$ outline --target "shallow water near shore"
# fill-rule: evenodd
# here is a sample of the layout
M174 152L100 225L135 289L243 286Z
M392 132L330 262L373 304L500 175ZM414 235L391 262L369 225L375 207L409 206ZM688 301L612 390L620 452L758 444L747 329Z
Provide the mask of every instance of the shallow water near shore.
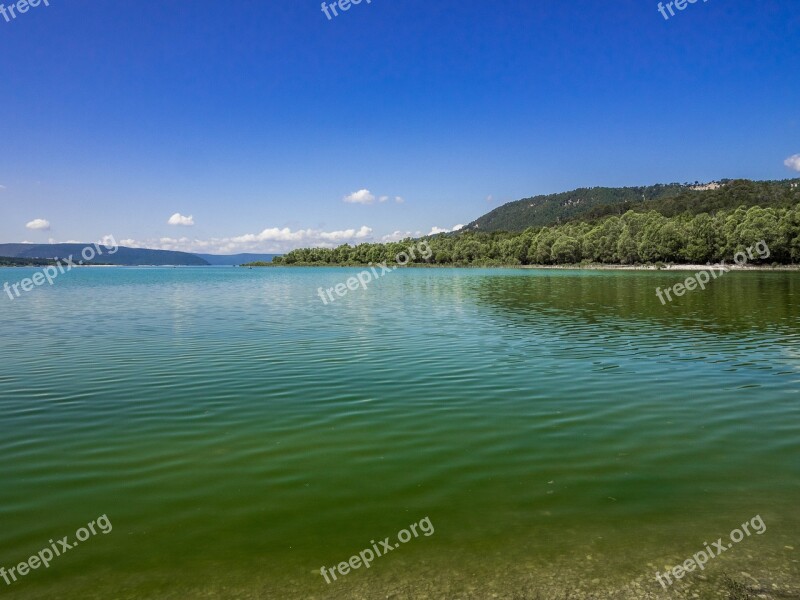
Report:
M654 291L684 280L686 273L609 271L402 269L325 306L316 293L356 274L360 269L109 268L76 270L15 300L0 298L0 562L7 569L105 513L114 531L92 537L43 568L0 588L8 598L693 598L725 598L724 574L748 586L755 597L800 599L800 273L734 272L663 307ZM751 535L665 591L654 578L758 515L767 526L763 535ZM327 585L318 569L335 565L428 516L435 529ZM0 269L0 283L29 277L34 269Z

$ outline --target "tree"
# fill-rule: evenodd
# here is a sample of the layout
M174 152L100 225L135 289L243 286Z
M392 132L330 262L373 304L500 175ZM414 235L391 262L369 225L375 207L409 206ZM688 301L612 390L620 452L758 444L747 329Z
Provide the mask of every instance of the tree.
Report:
M576 263L581 260L581 244L579 240L564 234L560 234L554 242L551 248L551 261L557 264L563 264Z
M555 235L552 229L548 228L543 228L535 238L528 252L528 260L530 264L550 264L552 261L552 246L555 240Z
M714 219L707 213L701 213L693 218L688 224L687 228L686 243L682 253L683 257L690 262L704 264L715 260L718 253L719 237Z

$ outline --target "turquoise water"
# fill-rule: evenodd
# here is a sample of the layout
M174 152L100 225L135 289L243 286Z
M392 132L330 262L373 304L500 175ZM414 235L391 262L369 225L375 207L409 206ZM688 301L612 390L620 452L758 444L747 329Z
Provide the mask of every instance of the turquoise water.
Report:
M10 598L398 598L718 597L723 574L732 575L769 597L800 597L800 516L800 273L733 273L664 307L654 293L687 275L649 272L401 269L324 306L316 291L343 282L360 269L96 268L73 271L14 300L0 296L0 565L7 569L104 514L114 530L99 534L8 586L0 578L0 594ZM767 532L749 537L664 593L654 572L679 563L756 515L763 517ZM319 573L427 516L435 529L329 585ZM0 269L0 283L31 276L33 269Z

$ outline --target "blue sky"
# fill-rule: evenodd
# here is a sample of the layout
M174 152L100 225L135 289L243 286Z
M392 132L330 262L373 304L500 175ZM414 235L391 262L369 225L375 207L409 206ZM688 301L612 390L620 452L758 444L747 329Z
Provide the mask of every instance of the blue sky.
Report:
M0 242L95 241L108 234L131 245L209 252L282 251L299 246L381 240L466 223L503 203L533 195L596 185L617 186L724 178L781 179L799 175L783 162L800 151L800 11L796 0L700 0L665 20L652 0L575 1L365 0L329 21L317 0L258 1L165 0L161 2L51 0L7 22L0 16L0 150Z

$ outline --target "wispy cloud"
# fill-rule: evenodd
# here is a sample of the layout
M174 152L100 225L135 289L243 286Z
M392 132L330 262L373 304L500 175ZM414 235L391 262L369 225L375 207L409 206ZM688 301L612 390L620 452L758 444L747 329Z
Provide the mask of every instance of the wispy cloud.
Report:
M382 236L381 241L385 243L390 242L396 242L401 241L405 239L412 238L422 237L422 232L420 231L413 232L409 231L398 231L393 232L390 234Z
M793 170L800 172L800 154L795 154L784 161L785 166Z
M247 252L282 253L301 247L316 247L333 248L342 244L354 244L371 241L373 229L363 226L359 228L329 231L313 229L267 228L258 233L253 233L237 236L205 239L191 238L185 236L177 238L166 237L140 240L132 239L124 239L119 242L121 246L207 253L232 254Z
M465 226L462 224L458 224L449 229L445 228L442 228L434 226L431 230L427 235L434 235L442 233L448 233L458 231Z
M174 213L169 219L167 223L172 226L183 226L188 227L196 225L192 216L184 216L179 213Z
M400 196L396 196L395 198L395 202L399 204L403 204L405 203L405 199L404 198Z
M5 190L6 188L6 186L1 184L0 185L0 190Z
M360 204L368 205L373 203L375 200L375 196L367 189L362 189L349 195L344 197L343 200L345 203Z
M30 230L45 231L50 231L51 225L49 221L45 219L34 219L26 224L26 228Z

